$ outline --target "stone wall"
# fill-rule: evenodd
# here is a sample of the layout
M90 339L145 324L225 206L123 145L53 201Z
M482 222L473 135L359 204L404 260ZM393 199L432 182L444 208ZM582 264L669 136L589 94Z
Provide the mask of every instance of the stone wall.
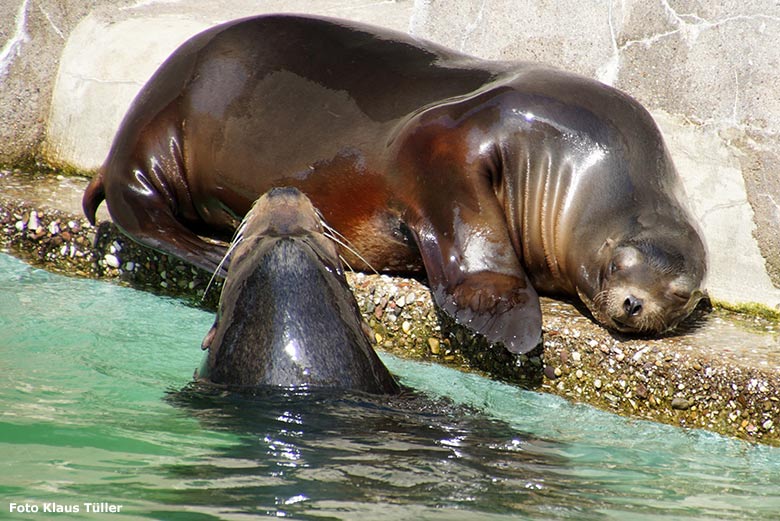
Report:
M359 20L404 30L484 58L543 61L604 81L628 92L649 108L658 122L685 183L693 211L702 225L711 253L710 292L714 298L735 303L752 301L780 307L780 101L776 85L780 83L780 3L770 0L620 0L395 0L237 0L226 5L206 0L12 0L0 6L0 165L38 157L52 164L91 172L103 161L118 123L135 93L172 49L190 35L219 21L260 12L309 12Z
M27 161L38 154L45 134L47 118L50 111L52 92L62 51L72 30L89 13L99 6L109 4L115 9L129 4L130 0L3 0L0 4L0 164L9 164Z

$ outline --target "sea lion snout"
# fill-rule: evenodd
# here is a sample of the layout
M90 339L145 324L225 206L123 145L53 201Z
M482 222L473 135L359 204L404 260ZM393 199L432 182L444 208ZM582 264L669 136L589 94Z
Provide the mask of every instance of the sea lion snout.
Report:
M637 316L642 312L642 299L638 298L633 295L628 295L624 301L623 306L625 311L627 315L632 317Z
M651 328L656 329L657 317L661 312L663 306L659 305L658 299L637 287L629 285L626 281L613 281L612 287L605 292L606 298L601 304L603 312L601 316L606 315L606 322L612 324L618 331L630 333L645 331Z

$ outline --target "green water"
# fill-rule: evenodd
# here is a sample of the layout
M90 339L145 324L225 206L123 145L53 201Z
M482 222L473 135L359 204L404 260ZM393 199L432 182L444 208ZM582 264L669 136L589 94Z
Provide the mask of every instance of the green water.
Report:
M694 431L626 419L445 368L382 356L391 370L415 392L393 400L323 393L278 391L246 397L185 388L201 358L200 345L213 316L175 301L105 283L65 278L36 269L0 253L0 519L104 519L241 520L261 515L302 519L570 519L585 520L780 519L780 451ZM122 511L113 514L87 512L85 503L104 503ZM59 508L79 513L48 513L43 510Z

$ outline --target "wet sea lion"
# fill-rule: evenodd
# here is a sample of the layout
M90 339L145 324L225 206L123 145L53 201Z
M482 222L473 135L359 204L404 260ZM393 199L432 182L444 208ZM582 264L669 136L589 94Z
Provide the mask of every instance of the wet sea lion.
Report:
M263 386L336 388L387 394L398 393L399 387L371 346L356 302L346 280L335 243L325 235L320 216L307 197L295 188L276 188L260 197L245 218L230 251L231 260L220 298L216 320L201 346L209 351L195 379L241 388Z
M198 236L226 238L259 195L276 185L295 186L308 195L327 220L377 269L397 273L425 271L437 304L457 320L514 352L528 352L541 342L541 317L537 292L580 297L600 323L624 332L660 333L674 327L700 300L707 256L700 234L680 200L678 177L658 129L649 113L634 99L599 82L537 64L480 60L410 36L351 22L312 17L272 15L227 22L195 36L173 53L139 93L120 127L105 164L84 193L84 211L91 221L104 197L115 223L134 239L213 271L224 250ZM365 268L363 261L349 257L356 267Z

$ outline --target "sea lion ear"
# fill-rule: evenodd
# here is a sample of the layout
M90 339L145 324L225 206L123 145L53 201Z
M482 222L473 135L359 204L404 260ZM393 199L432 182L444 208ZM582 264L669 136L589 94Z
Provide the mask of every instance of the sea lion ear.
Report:
M216 320L214 324L205 336L203 341L201 345L201 350L208 350L215 337L217 330L217 323Z
M616 242L612 238L607 238L596 253L600 256L608 254L611 254L612 250L614 250Z

